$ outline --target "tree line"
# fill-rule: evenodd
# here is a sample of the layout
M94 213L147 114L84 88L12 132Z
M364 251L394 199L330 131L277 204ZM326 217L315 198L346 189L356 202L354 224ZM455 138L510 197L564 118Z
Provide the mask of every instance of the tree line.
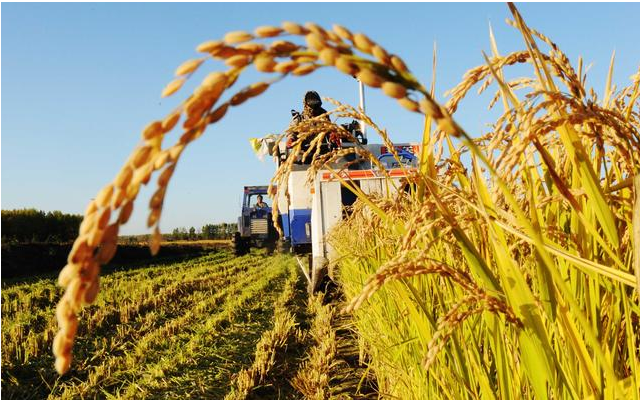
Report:
M221 223L219 224L207 224L202 227L198 233L195 227L191 226L188 230L183 227L174 229L170 235L163 235L166 240L218 240L231 239L234 233L237 229L237 223Z
M76 238L83 216L74 214L66 214L60 211L53 211L47 212L30 208L31 209L1 210L2 244L33 243L70 243ZM198 232L195 227L186 228L182 227L174 229L171 234L164 234L163 239L168 241L175 240L220 240L231 239L237 228L237 223L221 223L217 224L205 224ZM134 241L148 235L134 235L122 239Z
M60 211L54 211L46 212L31 208L29 209L7 210L1 210L2 243L66 243L74 240L77 235L80 224L82 220L82 215L70 214L66 214Z
M169 242L187 240L187 241L210 240L228 240L232 239L234 233L237 229L237 223L221 223L217 224L205 224L199 231L193 226L189 228L184 227L174 228L172 233L162 233L162 239ZM121 235L118 241L122 244L129 244L146 243L150 238L150 234L143 234L139 235Z

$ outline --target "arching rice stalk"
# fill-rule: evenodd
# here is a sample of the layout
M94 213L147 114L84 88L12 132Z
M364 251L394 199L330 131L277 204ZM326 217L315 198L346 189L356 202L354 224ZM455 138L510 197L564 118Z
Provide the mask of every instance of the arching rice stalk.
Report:
M343 73L366 76L371 87L381 86L384 93L398 100L399 104L414 111L431 115L441 128L455 135L459 135L459 128L445 109L436 103L410 72L399 56L393 55L362 33L352 35L345 27L337 26L331 31L310 22L304 26L286 21L281 27L259 27L252 33L240 31L227 33L223 40L211 40L198 46L196 50L209 56L185 61L176 69L176 79L169 83L162 92L163 96L173 95L181 89L185 81L210 58L224 62L229 69L210 73L194 91L166 118L152 122L143 130L141 144L136 147L117 175L88 206L78 236L70 253L67 264L60 273L59 284L67 290L57 307L57 318L60 329L54 341L53 350L56 357L56 368L61 375L69 369L71 362L71 352L78 324L77 315L83 305L92 303L99 291L99 267L109 262L116 252L118 228L128 221L141 186L149 183L154 172L159 171L156 189L149 204L148 226L153 232L149 245L153 255L159 250L161 236L159 226L164 198L172 174L185 148L204 133L206 127L222 119L231 107L237 107L249 99L260 95L274 83L288 75L305 75L323 66L335 67ZM278 78L257 82L231 94L232 87L244 69L252 65L261 72L281 74ZM182 119L181 134L175 144L167 145L164 139ZM305 42L300 43L279 39L288 34ZM251 40L271 40L270 44L255 43ZM421 98L419 107L414 106L419 103L410 97ZM222 101L223 95L228 95L228 100Z

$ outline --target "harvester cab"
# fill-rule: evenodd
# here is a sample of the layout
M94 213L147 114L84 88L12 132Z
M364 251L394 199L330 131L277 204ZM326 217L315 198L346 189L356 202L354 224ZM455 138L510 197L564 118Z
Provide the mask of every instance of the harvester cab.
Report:
M262 248L266 248L270 251L273 251L278 236L272 221L272 208L271 199L268 195L268 186L244 186L241 214L238 220L238 229L233 238L233 247L236 255L242 255L248 253L251 247Z

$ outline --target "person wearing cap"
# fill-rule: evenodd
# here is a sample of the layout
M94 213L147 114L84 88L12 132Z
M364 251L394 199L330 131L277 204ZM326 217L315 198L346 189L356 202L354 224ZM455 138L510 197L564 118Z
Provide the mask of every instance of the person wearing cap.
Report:
M298 132L290 129L302 122L322 115L328 113L322 106L322 101L319 95L316 91L307 91L303 99L303 110L301 113L294 110L291 110L293 117L289 127L290 131L287 142L287 148L291 148L297 137ZM307 146L311 139L307 138L303 144L303 148ZM329 116L325 115L325 120L330 121Z
M293 117L289 127L292 127L300 123L304 120L307 120L321 115L327 112L322 106L322 102L320 97L318 93L314 91L309 91L305 93L303 101L303 109L302 114L292 109L292 115ZM325 119L329 120L328 115Z
M255 205L253 206L257 209L263 209L268 207L267 203L264 202L263 199L262 195L257 195L257 201Z

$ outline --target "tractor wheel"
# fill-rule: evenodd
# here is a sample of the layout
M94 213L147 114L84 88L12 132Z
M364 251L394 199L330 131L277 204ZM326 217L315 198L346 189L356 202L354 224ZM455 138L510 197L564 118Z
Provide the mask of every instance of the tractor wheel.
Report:
M289 241L285 239L278 239L276 248L278 253L281 254L286 254L291 253L291 245Z
M268 255L272 255L276 249L276 242L274 241L267 241L264 246L266 249L267 256Z
M241 256L247 253L248 247L245 240L241 236L239 232L234 233L233 242L233 246L234 254L237 256Z

